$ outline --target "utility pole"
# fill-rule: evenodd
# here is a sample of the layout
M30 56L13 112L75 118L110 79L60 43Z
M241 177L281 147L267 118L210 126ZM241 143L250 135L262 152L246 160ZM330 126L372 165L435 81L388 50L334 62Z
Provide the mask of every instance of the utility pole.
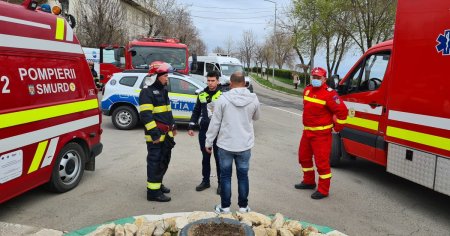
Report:
M277 5L275 1L267 0L263 0L269 2L270 2L275 4L275 8L274 23L274 40L273 45L274 43L273 50L273 55L272 72L272 85L273 85L275 78L274 74L275 66L275 60L276 38L276 19Z

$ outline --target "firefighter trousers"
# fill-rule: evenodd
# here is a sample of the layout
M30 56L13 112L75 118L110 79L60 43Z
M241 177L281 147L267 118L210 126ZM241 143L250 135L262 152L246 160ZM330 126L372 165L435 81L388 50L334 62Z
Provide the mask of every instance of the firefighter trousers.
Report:
M315 184L315 175L313 159L314 158L315 165L317 169L319 176L318 186L317 190L324 195L328 195L330 186L331 172L329 160L330 152L331 152L332 138L331 131L329 130L312 131L308 130L304 130L300 143L299 148L298 156L299 162L302 168L303 174L303 182L306 184Z
M147 158L147 189L151 191L157 191L159 192L164 176L167 171L171 158L171 151L175 144L173 137L166 135L165 140L159 143L155 144L151 142L147 142L147 149L148 153Z

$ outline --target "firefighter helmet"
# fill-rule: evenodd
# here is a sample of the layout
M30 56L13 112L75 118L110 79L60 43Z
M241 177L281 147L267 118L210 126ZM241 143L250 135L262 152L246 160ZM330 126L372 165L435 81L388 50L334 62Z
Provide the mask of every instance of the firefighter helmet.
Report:
M312 69L311 75L314 76L326 77L327 71L324 69L320 67L316 67Z
M148 73L149 75L158 74L163 74L168 73L173 71L172 66L169 64L165 62L161 61L155 61L151 63L149 67L149 71Z

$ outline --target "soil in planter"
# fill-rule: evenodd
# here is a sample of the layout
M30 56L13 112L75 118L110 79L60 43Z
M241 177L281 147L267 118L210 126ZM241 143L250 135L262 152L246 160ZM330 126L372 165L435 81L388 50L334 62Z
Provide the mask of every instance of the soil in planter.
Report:
M202 224L198 224L191 227L188 232L188 236L212 236L210 235L219 236L244 236L246 235L244 230L241 226L223 223L218 223L208 222L210 223Z

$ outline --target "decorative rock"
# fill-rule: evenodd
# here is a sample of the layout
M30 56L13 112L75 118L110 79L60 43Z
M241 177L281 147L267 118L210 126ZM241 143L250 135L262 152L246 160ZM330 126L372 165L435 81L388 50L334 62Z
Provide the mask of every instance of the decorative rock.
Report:
M247 219L242 219L244 220L240 221L241 223L249 226L252 227L252 222Z
M148 222L143 222L141 225L141 227L139 227L136 235L139 236L152 236L154 231L156 227L155 224Z
M248 212L250 213L246 213L240 214L242 213L236 213L237 218L241 221L242 221L245 219L250 221L251 223L252 221L252 225L256 226L263 225L264 227L268 227L271 225L271 221L270 218L262 214L254 212Z
M286 228L291 231L293 235L297 236L301 236L302 228L302 224L297 221L291 221L293 220L285 222L285 223L283 227Z
M171 233L170 232L166 232L162 235L165 236L171 236Z
M294 234L292 234L292 232L285 228L281 228L277 231L279 231L279 235L282 236L294 236Z
M154 236L161 236L165 233L166 229L166 228L165 224L163 220L158 220L160 221L155 222L155 229L153 233Z
M311 233L318 233L318 232L317 228L316 228L312 226L308 226L307 228L302 231L302 236L312 236Z
M272 220L271 228L273 229L277 229L277 230L283 227L285 220L284 221L284 216L282 214L278 213L277 212Z
M125 235L126 236L134 236L137 232L138 231L138 227L134 224L131 224L127 223L124 225Z
M189 223L188 218L183 216L184 217L178 217L175 221L176 225L175 223L177 230L178 228L178 232L179 231L183 228Z
M267 236L277 236L277 230L275 229L270 228L266 228L265 227Z
M110 224L106 224L98 227L95 231L89 234L89 236L114 236L115 223L111 223Z
M324 234L316 232L313 232L309 233L309 236L326 236Z
M144 217L138 217L139 218L136 218L134 223L139 229L143 224L144 222L148 222L146 218Z
M114 232L114 236L125 236L125 230L123 226L121 225L116 225L115 228Z
M196 211L194 212L188 216L188 222L190 223L199 220L203 219L207 219L212 218L217 216L217 214L212 212L208 212Z
M222 218L230 219L235 220L237 219L230 213L228 214L221 214L217 217Z
M177 228L176 227L176 222L177 218L181 218L179 217L170 217L172 218L168 218L163 220L164 226L165 231L168 232L178 232Z
M262 226L257 226L259 227L254 227L253 229L255 236L264 236L268 235L266 233L266 229Z

